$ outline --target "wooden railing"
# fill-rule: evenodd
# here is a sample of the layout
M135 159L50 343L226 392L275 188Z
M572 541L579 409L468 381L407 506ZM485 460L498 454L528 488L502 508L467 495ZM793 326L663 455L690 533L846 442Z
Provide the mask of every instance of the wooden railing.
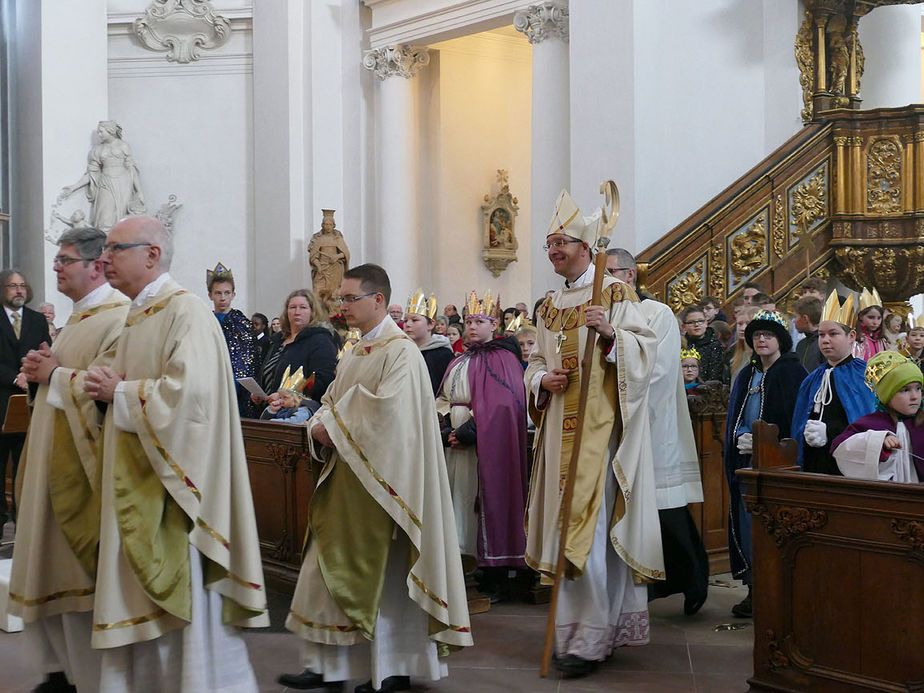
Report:
M640 283L676 311L711 295L726 303L739 296L746 281L756 281L779 302L785 302L806 277L838 278L850 288L877 287L886 301L902 301L924 289L924 278L919 270L924 258L924 106L914 105L903 108L862 111L843 109L825 112L822 121L806 125L801 131L653 245L638 254Z

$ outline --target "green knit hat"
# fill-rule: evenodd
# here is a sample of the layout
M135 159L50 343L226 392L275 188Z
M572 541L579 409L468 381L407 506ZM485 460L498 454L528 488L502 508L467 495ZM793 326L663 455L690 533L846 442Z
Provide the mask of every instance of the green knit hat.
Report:
M874 392L881 403L886 405L899 390L910 383L917 382L924 386L924 378L919 367L910 359L894 351L884 351L875 355L869 360L865 373L865 381L868 387Z

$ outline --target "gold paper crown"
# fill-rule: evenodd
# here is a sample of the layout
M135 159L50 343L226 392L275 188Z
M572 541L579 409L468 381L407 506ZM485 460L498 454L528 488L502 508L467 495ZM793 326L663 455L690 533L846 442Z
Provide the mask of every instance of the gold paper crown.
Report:
M215 266L214 270L206 270L207 274L207 285L213 281L213 277L217 280L224 280L233 281L233 275L230 269L226 268L220 262Z
M527 326L531 326L531 323L529 319L525 317L518 311L515 315L511 316L507 321L505 327L505 332L515 332L522 327Z
M924 313L915 317L913 313L909 313L907 321L909 330L920 329L924 329Z
M425 299L423 291L419 289L409 298L405 312L412 313L424 316L431 320L435 319L437 311L437 300L435 296L431 294L429 298Z
M908 358L894 351L884 351L878 353L871 358L867 365L864 376L867 387L874 392L879 382L892 370L902 364L908 362Z
M282 380L278 390L290 392L300 398L304 398L304 393L307 388L313 387L314 379L314 372L307 380L304 376L303 369L301 365L294 373L290 374L290 368L288 365L284 372Z
M352 349L355 344L361 339L361 332L356 328L352 328L348 330L345 340L344 346L339 350L337 355L338 361L342 358L344 354Z
M870 293L870 291L864 287L860 295L859 302L858 313L872 307L882 307L882 301L875 286Z
M836 290L832 290L823 307L821 322L832 321L853 328L855 318L853 304L853 293L849 294L843 306L840 306L838 295Z
M474 289L470 294L466 304L467 316L483 316L495 319L499 319L499 313L498 306L493 296L491 296L490 291L486 291L481 302L478 299Z
M693 358L697 360L701 360L701 356L696 349L691 347L692 348L685 348L681 349L680 356L681 361L687 358Z

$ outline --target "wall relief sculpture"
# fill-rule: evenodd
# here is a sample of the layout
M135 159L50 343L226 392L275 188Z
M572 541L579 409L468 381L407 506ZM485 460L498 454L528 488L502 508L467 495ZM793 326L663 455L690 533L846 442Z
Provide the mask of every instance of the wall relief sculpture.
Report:
M760 213L727 237L728 273L728 291L732 292L741 284L768 264L768 243L769 207L765 207Z
M141 185L141 176L128 143L124 140L122 127L115 121L99 121L95 134L97 140L88 153L86 171L75 183L62 188L51 210L49 224L45 236L54 243L65 230L90 226L107 232L120 218L148 213ZM166 203L159 207L155 215L171 230L176 212L180 206L175 195L171 194ZM75 205L73 195L79 190L84 190L90 209L85 209L79 202Z
M165 52L168 61L183 64L198 60L202 49L213 50L221 47L230 39L231 25L224 17L216 14L209 0L153 0L146 10L144 15L134 21L133 28L135 35L144 47L157 52Z
M811 234L822 225L828 216L828 163L824 163L790 189L789 196L789 203L788 248L793 248L803 239L804 234Z
M485 265L492 273L494 277L499 277L510 263L517 260L518 243L514 231L516 218L518 211L518 200L509 192L508 174L507 170L499 169L497 173L497 180L494 187L494 194L486 194L481 208L483 216L483 236L482 257Z
M704 254L692 264L678 274L677 278L671 281L667 286L667 302L673 312L678 312L689 306L700 302L706 293L706 275L705 271L706 257Z

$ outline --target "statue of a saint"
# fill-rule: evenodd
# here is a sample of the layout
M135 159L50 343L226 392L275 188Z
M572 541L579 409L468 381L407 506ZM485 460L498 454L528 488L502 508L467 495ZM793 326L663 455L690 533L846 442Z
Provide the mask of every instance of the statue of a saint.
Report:
M114 121L100 121L96 132L100 141L89 152L86 172L75 184L65 187L59 196L59 200L66 198L80 188L87 187L87 196L91 204L90 222L93 226L102 230L108 230L120 219L126 216L143 214L146 210L141 188L138 168L134 162L130 146L122 139L122 127Z
M335 228L334 210L322 210L323 215L320 231L313 234L308 248L309 262L312 272L313 290L326 307L330 316L340 314L339 289L344 274L349 265L349 251L341 232Z

